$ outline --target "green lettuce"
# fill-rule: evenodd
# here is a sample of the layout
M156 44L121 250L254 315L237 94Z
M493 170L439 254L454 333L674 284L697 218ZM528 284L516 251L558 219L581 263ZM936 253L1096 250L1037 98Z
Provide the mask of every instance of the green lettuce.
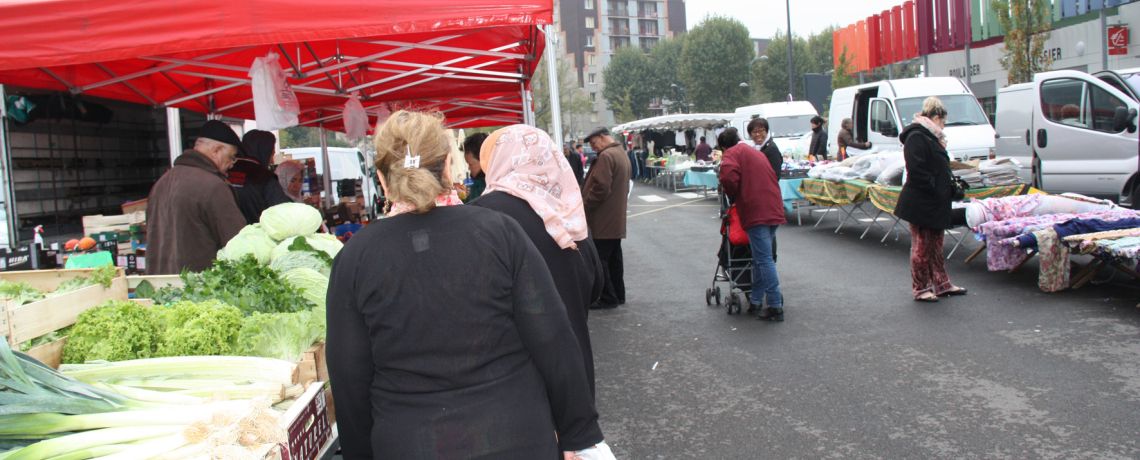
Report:
M273 358L291 361L299 361L303 353L315 342L325 338L326 328L323 313L305 311L293 313L255 313L245 319L238 341L240 355Z
M178 302L168 306L158 306L154 307L163 317L166 328L162 341L157 350L157 357L190 356L215 356L230 355L234 353L243 320L242 312L234 307L214 300L199 303Z
M20 281L15 284L3 279L0 283L0 298L12 299L17 305L21 305L45 299L45 297L43 293L25 281Z
M145 307L135 302L110 300L79 314L77 322L70 332L67 345L64 349L63 362L73 364L94 360L118 361L154 357L163 339L165 322L156 309Z

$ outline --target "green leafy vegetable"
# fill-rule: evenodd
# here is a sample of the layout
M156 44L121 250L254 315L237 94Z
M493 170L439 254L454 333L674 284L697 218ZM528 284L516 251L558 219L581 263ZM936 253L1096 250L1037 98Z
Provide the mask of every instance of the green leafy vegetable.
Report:
M134 293L136 299L153 299L156 292L152 284L147 280L142 280L136 287Z
M163 339L164 325L162 317L157 314L156 310L134 302L109 300L80 314L77 322L70 332L67 345L64 349L63 363L81 363L91 360L104 360L116 361L151 357L155 355Z
M326 253L330 258L335 258L344 245L336 236L326 233L317 233L306 237L307 242L314 250Z
M92 278L95 283L101 284L106 288L110 288L114 279L118 274L118 268L109 263L95 269Z
M290 361L299 361L304 351L317 341L325 338L326 327L323 315L315 312L298 312L266 314L256 313L246 318L238 341L241 355L275 358Z
M217 261L214 267L201 273L184 272L182 276L185 285L182 289L181 299L196 302L215 300L239 308L246 316L255 312L270 313L293 312L311 309L313 305L308 302L294 286L279 276L278 272L262 265L251 255L247 255L241 259L233 261L221 260ZM169 294L174 294L176 290L169 290Z
M43 293L25 281L20 281L16 283L12 283L6 280L0 281L0 298L4 298L11 299L17 303L17 305L21 305L45 299L45 297Z
M326 305L325 299L328 288L329 278L310 268L295 268L281 274L290 283L300 289L303 296L315 305L322 308Z
M327 276L330 269L330 263L326 257L322 258L320 253L314 251L301 250L290 252L274 260L268 267L282 273L297 268L308 268L322 273Z
M276 241L281 241L294 236L306 236L315 233L320 227L322 220L320 212L311 206L299 203L286 203L271 207L262 212L260 219L261 227L269 237Z
M82 276L70 279L63 282L53 291L45 296L49 298L61 295L87 287L97 285L91 278L81 277Z
M160 357L189 356L219 356L233 354L236 342L242 326L243 316L237 308L215 301L208 301L200 303L179 302L172 305L155 307L161 314L167 327L160 345L155 356Z
M233 260L240 259L246 255L252 255L262 264L269 264L270 256L277 243L269 237L261 227L252 225L244 228L239 234L232 238L218 254L218 260Z

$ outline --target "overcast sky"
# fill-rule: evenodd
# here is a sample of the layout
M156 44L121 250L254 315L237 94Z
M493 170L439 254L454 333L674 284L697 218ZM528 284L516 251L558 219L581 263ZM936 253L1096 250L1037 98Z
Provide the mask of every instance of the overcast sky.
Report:
M708 14L733 17L741 21L748 27L753 38L771 38L777 30L787 30L786 1L773 0L686 0L686 18L690 31ZM905 0L791 0L791 28L798 35L806 35L817 32L833 24L841 27L852 24L897 5L902 5Z

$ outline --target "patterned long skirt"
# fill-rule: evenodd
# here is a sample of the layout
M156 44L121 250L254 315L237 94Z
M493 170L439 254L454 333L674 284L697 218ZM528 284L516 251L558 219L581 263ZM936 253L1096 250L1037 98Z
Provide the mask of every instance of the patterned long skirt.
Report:
M944 231L940 229L926 228L914 224L910 224L912 238L911 259L910 257L914 296L918 298L927 292L940 295L950 290L953 286L946 274L944 252Z

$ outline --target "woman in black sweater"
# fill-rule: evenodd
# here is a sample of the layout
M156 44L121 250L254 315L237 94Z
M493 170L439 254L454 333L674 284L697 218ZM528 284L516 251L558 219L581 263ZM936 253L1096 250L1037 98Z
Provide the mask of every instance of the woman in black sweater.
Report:
M557 459L603 441L581 354L573 330L544 259L516 221L503 214L478 207L456 206L459 200L449 185L449 141L438 116L399 111L375 130L376 165L385 194L394 204L388 218L375 221L355 235L334 261L327 299L329 375L337 405L341 449L346 460L491 458L498 459ZM463 267L481 267L473 274Z
M900 193L895 212L897 217L910 223L912 239L911 264L913 293L916 301L937 302L940 295L966 295L967 289L952 285L946 273L944 251L944 231L952 227L952 207L953 179L943 131L947 114L946 108L938 98L930 97L924 101L922 113L914 115L914 122L900 133L900 139L904 144L904 159L906 163L907 179Z
M566 157L558 155L557 147L545 132L526 125L516 125L493 132L481 153L481 166L487 173L487 193L469 204L499 211L516 220L542 255L564 304L583 356L585 368L592 394L594 390L594 366L587 322L589 305L600 298L603 287L602 266L595 247L588 234L580 189L574 175L566 169Z

